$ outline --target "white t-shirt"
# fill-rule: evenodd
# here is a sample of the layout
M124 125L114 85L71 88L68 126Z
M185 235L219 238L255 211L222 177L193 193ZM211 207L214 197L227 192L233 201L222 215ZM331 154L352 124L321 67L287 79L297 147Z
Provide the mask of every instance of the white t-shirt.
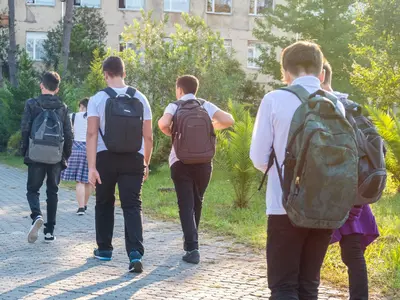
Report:
M73 123L74 136L74 140L80 142L86 142L87 124L87 116L85 117L86 112L78 112L70 115L71 120L71 122L74 114L75 116Z
M109 97L104 91L100 91L95 95L90 98L88 105L88 117L96 117L100 118L100 128L104 134L105 130L105 108L106 102ZM140 92L137 90L134 96L143 104L144 110L144 120L152 120L152 114L150 105L146 97ZM106 151L107 149L102 138L99 133L98 138L97 152ZM128 86L123 88L112 88L118 95L126 94ZM142 147L139 153L144 154L144 141L142 141Z
M207 101L202 105L207 112L211 119L212 119L215 113L220 110L217 106ZM178 106L174 103L170 103L166 108L164 112L164 114L170 114L174 116L177 110ZM169 165L171 166L176 162L180 160L176 157L176 155L175 150L173 146L169 157ZM197 97L193 94L187 94L178 100L185 101L195 99Z

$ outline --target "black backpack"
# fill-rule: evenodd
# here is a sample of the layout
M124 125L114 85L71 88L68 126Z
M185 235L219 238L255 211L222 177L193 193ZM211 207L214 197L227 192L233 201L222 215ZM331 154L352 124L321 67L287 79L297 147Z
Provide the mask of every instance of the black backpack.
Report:
M104 135L100 128L100 134L107 148L110 152L121 153L134 153L139 151L142 147L143 129L143 120L144 108L140 100L134 97L136 91L134 88L128 87L126 94L122 94L118 95L111 87L102 90L107 93L109 97L106 102L105 109L105 130Z
M32 123L31 132L29 140L29 146L28 157L35 162L49 164L55 164L61 162L63 153L64 143L64 139L63 124L60 119L57 109L46 109L41 107L38 101L37 102L38 106L40 107L41 111L35 118Z
M343 104L346 110L346 118L353 127L356 134L356 138L359 155L358 194L356 204L357 205L371 204L377 202L381 197L386 185L387 176L385 160L385 155L384 142L382 138L378 133L372 122L362 114L362 109L360 105L346 98L339 96L339 99Z

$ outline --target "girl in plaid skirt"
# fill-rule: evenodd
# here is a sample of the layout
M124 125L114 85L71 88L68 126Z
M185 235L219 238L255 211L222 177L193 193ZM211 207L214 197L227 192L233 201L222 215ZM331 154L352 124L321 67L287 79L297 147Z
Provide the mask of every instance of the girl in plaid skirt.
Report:
M72 154L68 161L68 168L62 172L61 180L68 181L76 181L76 196L79 206L77 212L78 215L84 215L86 211L88 200L92 191L88 179L88 165L86 155L86 142L87 120L87 112L88 99L86 98L79 102L79 112L71 114L72 123L74 131L74 140L72 150Z

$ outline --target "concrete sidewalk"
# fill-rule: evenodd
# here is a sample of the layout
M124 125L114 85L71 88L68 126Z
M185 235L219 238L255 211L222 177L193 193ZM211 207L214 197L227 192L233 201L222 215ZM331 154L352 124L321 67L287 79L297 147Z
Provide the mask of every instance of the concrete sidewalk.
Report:
M141 275L127 273L128 261L124 248L122 211L117 207L113 245L115 249L112 262L103 263L91 258L95 245L94 212L93 198L90 202L87 215L77 216L74 192L64 189L60 190L56 232L57 240L52 244L44 244L42 232L36 244L27 244L27 232L31 223L29 217L29 207L25 196L26 172L0 164L0 299L193 299L267 299L269 295L267 286L265 256L255 253L243 246L232 243L229 239L210 237L202 234L201 245L202 262L196 266L187 264L182 261L182 234L179 225L173 223L156 221L144 216L144 223L146 252L143 261L145 270ZM344 295L338 291L322 286L320 299L346 299ZM45 201L41 201L42 209L45 213ZM45 200L45 193L43 189L41 200Z

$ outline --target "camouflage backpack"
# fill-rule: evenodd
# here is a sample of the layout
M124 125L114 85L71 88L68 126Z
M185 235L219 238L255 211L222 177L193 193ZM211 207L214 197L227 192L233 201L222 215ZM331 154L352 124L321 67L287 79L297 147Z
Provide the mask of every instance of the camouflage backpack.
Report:
M283 166L279 164L273 150L270 160L270 166L275 162L283 191L283 203L289 218L294 226L306 228L325 229L336 229L341 227L348 218L348 213L354 205L357 198L358 176L358 159L357 144L354 131L352 127L336 106L338 99L334 96L321 90L310 95L304 88L298 85L294 85L283 89L296 95L302 102L292 118Z

